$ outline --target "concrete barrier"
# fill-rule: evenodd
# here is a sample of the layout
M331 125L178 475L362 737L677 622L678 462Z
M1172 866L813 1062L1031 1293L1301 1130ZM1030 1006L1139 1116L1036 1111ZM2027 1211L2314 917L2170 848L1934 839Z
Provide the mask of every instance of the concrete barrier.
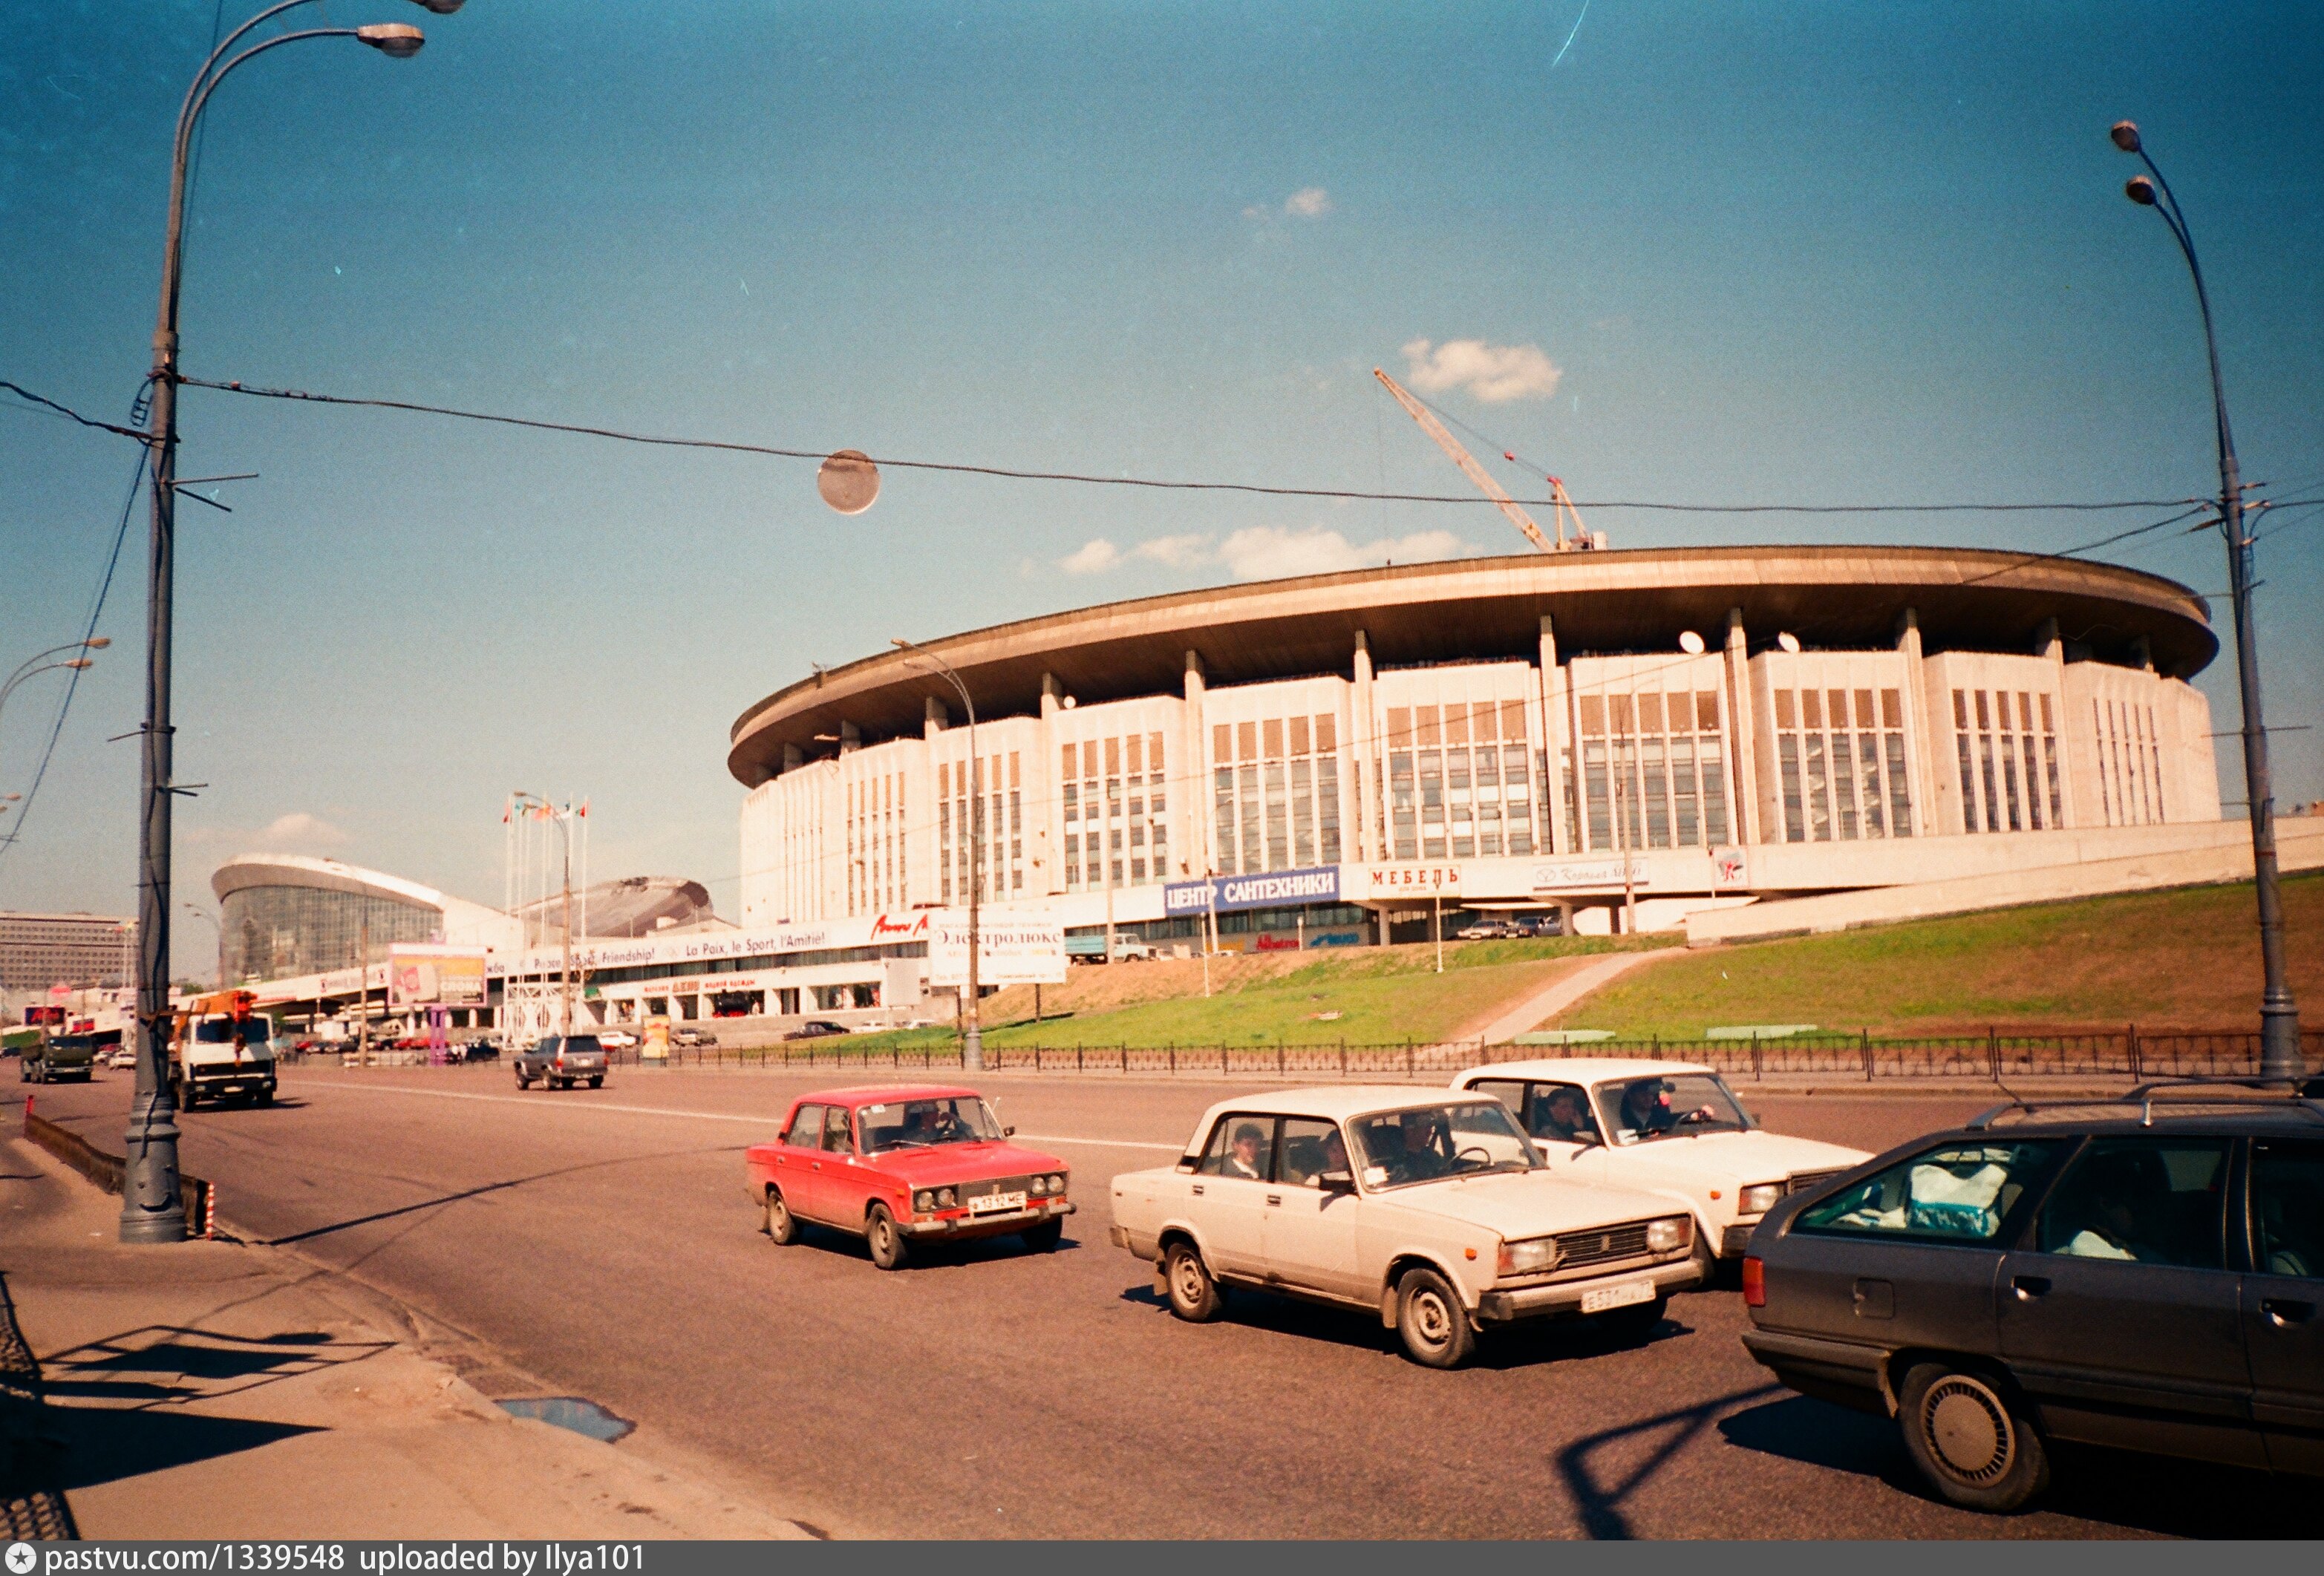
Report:
M2155 852L2089 862L2036 866L1930 881L1787 899L1767 899L1746 908L1698 911L1685 919L1689 946L1702 946L1730 941L1838 932L1870 925L2120 893L2250 880L2254 868L2248 840ZM2278 862L2285 874L2324 868L2324 817L2299 816L2277 822Z
M27 1098L23 1128L25 1138L104 1190L118 1196L124 1190L124 1158L97 1148L77 1132L35 1114L32 1098ZM206 1180L182 1172L180 1180L189 1236L206 1239L215 1235L216 1187Z

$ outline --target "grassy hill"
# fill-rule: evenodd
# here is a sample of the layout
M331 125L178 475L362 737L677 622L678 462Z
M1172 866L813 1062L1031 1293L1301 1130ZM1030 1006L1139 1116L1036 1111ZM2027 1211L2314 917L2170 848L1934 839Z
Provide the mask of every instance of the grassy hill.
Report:
M2261 984L2253 889L2246 884L2126 895L1910 922L1832 935L1737 945L1691 953L1615 982L1560 1017L1559 1027L1611 1029L1623 1037L1689 1038L1715 1025L1804 1023L1849 1032L1981 1032L1992 1023L2029 1032L2138 1023L2143 1028L2255 1028ZM2285 880L2286 935L2294 993L2303 1003L2324 1004L2324 876L2307 875Z
M1443 973L1436 973L1434 946L1414 945L1213 958L1210 997L1204 997L1200 959L1074 968L1066 984L1042 991L1043 1022L1033 1023L1034 994L1028 986L997 993L983 1004L987 1043L998 1046L1095 1046L1402 1044L1461 1037L1593 954L1676 945L1675 937L1576 937L1445 944ZM861 1037L867 1048L953 1040L950 1027L901 1036Z

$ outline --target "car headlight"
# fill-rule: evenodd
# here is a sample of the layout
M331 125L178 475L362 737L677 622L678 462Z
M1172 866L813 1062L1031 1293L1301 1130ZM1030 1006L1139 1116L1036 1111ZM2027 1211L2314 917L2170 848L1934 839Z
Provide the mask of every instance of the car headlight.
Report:
M931 1192L924 1190L916 1194L914 1200L914 1208L917 1212L929 1212L936 1207L934 1195Z
M945 1209L954 1207L956 1203L956 1194L954 1189L948 1187L938 1190L936 1196L936 1207Z
M1062 1195L1066 1190L1066 1177L1062 1174L1053 1174L1047 1178L1049 1192L1053 1194Z
M1049 1179L1047 1175L1037 1175L1029 1179L1029 1191L1037 1195L1048 1192Z
M1744 1215L1761 1214L1773 1208L1784 1197L1784 1188L1782 1183L1769 1183L1743 1187L1738 1194L1738 1212Z
M1692 1245L1692 1223L1690 1216L1681 1215L1654 1220L1646 1227L1646 1245L1650 1252L1658 1254L1674 1252Z
M1499 1275L1510 1276L1540 1273L1554 1268L1561 1256L1554 1239L1543 1238L1502 1243L1499 1250L1497 1267Z

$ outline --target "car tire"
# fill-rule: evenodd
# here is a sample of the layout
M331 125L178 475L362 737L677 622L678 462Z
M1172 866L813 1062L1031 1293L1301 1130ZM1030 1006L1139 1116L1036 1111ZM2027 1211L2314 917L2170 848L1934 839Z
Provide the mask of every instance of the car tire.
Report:
M901 1268L908 1259L908 1246L887 1205L875 1202L871 1207L866 1224L866 1241L873 1265L885 1272Z
M604 1077L593 1077L588 1080L588 1087L594 1090L601 1088L604 1083Z
M530 1088L530 1080L521 1067L515 1070L514 1076L516 1085L521 1092L527 1091Z
M271 1107L274 1100L274 1091L268 1089L263 1089L255 1094L254 1102L260 1107Z
M1912 1368L1899 1391L1898 1422L1907 1452L1924 1479L1948 1501L1964 1507L1989 1512L2008 1512L2021 1507L2047 1487L2050 1469L2045 1446L2028 1415L2005 1386L1984 1373L1930 1362Z
M192 1111L198 1103L198 1092L190 1081L181 1079L179 1083L177 1104L180 1111Z
M1215 1320L1222 1311L1224 1304L1221 1290L1197 1250L1190 1242L1173 1242L1164 1257L1164 1275L1167 1295L1172 1313L1183 1321L1200 1323Z
M1054 1218L1028 1228L1019 1234L1024 1246L1032 1251L1044 1253L1055 1250L1061 1242L1064 1227L1063 1220Z
M1417 1267L1406 1272L1397 1284L1397 1332L1406 1355L1416 1363L1432 1368L1452 1369L1466 1361L1472 1353L1476 1338L1466 1310L1450 1283L1435 1270Z
M1666 1295L1657 1295L1647 1303L1633 1304L1594 1316L1602 1330L1627 1342L1644 1341L1657 1329L1666 1315L1668 1299Z
M762 1230L776 1246L788 1246L798 1242L801 1234L800 1225L777 1190L770 1187L767 1192L762 1203Z

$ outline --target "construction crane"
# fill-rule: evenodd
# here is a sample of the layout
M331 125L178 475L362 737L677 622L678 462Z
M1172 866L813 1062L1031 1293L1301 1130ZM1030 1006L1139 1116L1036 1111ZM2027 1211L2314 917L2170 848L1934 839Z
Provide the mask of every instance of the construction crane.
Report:
M1383 370L1376 367L1373 374L1421 428L1539 550L1546 552L1562 552L1603 547L1603 539L1588 532L1558 477L1549 475L1556 537L1554 542L1422 402L1415 398ZM1569 517L1573 529L1571 539L1566 532ZM1514 455L1504 456L1514 462Z

